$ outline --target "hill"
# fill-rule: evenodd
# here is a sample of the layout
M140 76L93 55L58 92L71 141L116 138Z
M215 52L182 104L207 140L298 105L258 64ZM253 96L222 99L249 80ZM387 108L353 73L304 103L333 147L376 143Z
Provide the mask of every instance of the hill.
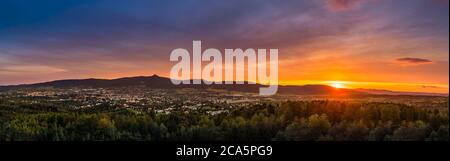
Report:
M258 93L260 87L264 87L264 85L258 84L249 84L248 82L244 82L244 84L219 84L207 85L203 84L199 85L173 85L169 78L163 77L156 75L148 76L128 77L115 79L77 79L59 80L41 83L6 86L0 86L0 91L11 90L25 88L41 88L45 87L62 88L72 88L76 87L83 88L111 88L136 87L166 89L190 88L201 89L218 89L230 91L254 93ZM324 85L289 85L285 86L279 86L278 90L278 94L308 95L328 95L332 94L361 95L369 94L382 95L421 95L442 96L442 94L403 92L397 92L384 90L362 89L338 89L330 86Z

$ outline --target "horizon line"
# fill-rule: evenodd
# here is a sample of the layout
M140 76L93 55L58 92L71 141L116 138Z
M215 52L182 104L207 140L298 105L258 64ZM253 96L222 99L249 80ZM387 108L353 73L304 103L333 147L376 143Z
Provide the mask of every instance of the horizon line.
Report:
M333 86L329 84L333 82L338 82L348 84L362 84L366 83L373 84L383 84L396 85L403 84L421 86L426 86L431 84L419 83L406 83L384 82L368 82L348 81L285 81L278 84L280 86L297 86L316 85L320 85L329 86L334 88L338 88ZM72 80L87 80L91 79L102 80L114 80L126 78L147 77L158 77L170 79L169 77L161 76L157 74L153 74L151 75L144 75L128 76L109 78L96 78L92 77L86 78L64 78L38 82L23 83L15 84L0 84L0 87L16 86L27 85L31 85L35 84L53 82L57 81ZM382 90L392 92L410 93L435 94L440 94L449 95L449 92L445 93L437 92L421 92L411 91L393 90L378 88L351 88L345 87L340 89L345 89L356 90L360 89L365 90ZM245 80L243 81L229 81L223 80L225 81L210 81L213 82L247 82L247 83L252 81ZM439 85L439 88L446 88L448 89L448 84L443 87L443 84L433 84L431 85ZM311 82L309 83L291 83L293 82ZM252 82L252 83L263 85L265 84L258 83ZM188 80L199 80L199 79L190 79ZM200 79L201 81L206 79ZM313 84L312 82L317 82Z

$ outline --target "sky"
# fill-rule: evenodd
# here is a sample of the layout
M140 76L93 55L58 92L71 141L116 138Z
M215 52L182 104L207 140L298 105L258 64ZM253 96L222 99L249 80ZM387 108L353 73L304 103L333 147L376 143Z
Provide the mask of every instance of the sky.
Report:
M177 48L192 48L192 40L202 40L202 47L222 49L229 48L254 48L279 49L279 79L281 84L301 85L306 84L324 84L348 88L363 88L418 92L448 93L449 75L449 0L282 0L228 0L224 1L196 0L70 0L1 0L0 5L0 85L5 85L40 82L61 79L86 78L114 78L156 74L167 77L174 62L169 61L170 52Z

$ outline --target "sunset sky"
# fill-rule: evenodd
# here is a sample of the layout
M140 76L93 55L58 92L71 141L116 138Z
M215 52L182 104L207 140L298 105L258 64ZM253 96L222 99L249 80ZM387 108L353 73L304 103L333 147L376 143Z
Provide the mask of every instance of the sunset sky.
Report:
M449 0L269 0L231 0L221 1L199 0L161 0L157 1L131 0L41 0L37 1L17 0L1 0L0 5L0 85L31 83L60 79L83 78L116 78L120 77L157 74L168 77L173 63L169 61L170 52L176 48L192 48L192 40L202 40L204 48L256 48L279 49L279 77L281 84L324 84L348 88L364 88L403 91L448 93L449 75Z

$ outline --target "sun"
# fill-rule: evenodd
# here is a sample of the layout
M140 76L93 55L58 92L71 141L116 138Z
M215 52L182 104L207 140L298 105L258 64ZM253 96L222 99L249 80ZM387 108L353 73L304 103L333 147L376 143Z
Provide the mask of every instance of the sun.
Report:
M346 87L342 84L332 84L331 86L335 88L344 88Z
M335 88L346 88L345 84L343 82L337 81L332 81L331 83L330 81L330 86L331 86Z

